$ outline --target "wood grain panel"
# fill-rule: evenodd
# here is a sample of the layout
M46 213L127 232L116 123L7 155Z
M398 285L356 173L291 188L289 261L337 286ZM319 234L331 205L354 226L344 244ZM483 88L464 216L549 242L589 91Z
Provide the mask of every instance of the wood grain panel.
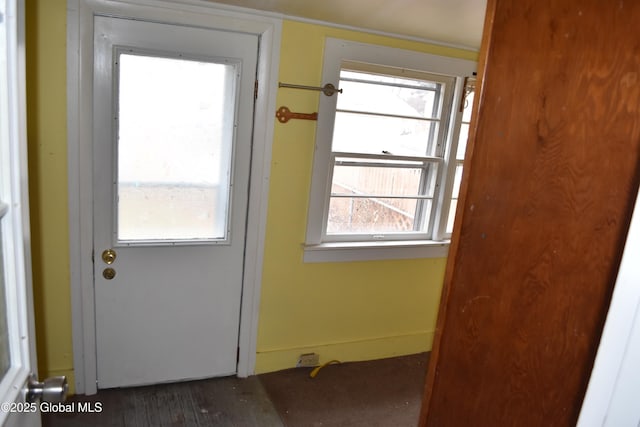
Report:
M575 426L590 373L616 274L639 179L640 124L640 3L627 1L575 0L490 0L481 58L481 89L468 153L461 199L445 279L445 285L420 425L437 426Z

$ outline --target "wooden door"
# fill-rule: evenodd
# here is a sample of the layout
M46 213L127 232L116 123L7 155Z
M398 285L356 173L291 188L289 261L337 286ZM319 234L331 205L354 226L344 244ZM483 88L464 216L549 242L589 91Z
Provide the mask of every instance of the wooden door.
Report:
M427 381L420 426L575 426L583 400L616 277L640 176L640 2L591 0L490 0L480 61L481 84L468 148L458 212L448 261L443 297Z

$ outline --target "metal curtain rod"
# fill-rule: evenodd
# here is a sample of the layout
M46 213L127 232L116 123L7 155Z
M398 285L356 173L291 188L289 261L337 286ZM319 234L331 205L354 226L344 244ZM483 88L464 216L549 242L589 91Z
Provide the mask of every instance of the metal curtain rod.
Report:
M332 96L335 92L342 93L343 91L342 89L338 89L330 83L325 84L323 87L311 86L300 85L290 84L279 82L279 87L284 88L302 89L309 90L321 91L327 96Z

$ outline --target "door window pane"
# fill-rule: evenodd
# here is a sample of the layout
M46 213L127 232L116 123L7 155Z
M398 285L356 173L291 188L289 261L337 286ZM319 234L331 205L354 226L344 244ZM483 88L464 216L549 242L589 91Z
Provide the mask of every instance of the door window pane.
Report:
M119 57L117 173L117 237L119 241L155 241L222 240L227 238L234 129L237 64L207 62L192 60L121 53Z

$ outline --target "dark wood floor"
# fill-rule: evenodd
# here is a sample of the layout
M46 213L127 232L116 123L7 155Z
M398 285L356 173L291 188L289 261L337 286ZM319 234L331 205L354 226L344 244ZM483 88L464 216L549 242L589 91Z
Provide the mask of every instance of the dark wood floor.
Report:
M43 427L165 427L185 426L258 427L413 427L417 425L422 394L428 354L422 354L365 362L349 363L325 366L314 379L309 378L310 368L299 368L242 379L231 377L153 386L107 390L102 390L95 396L74 396L69 400L76 405L72 413L43 414ZM84 413L79 412L80 402L95 410L100 408L102 412Z
M258 378L254 376L246 379L231 377L180 383L122 389L102 390L94 396L73 396L69 402L78 402L100 403L102 408L101 413L78 413L78 405L73 413L65 414L43 414L43 427L174 427L181 426L262 427L266 426L281 427L283 423L265 392Z

